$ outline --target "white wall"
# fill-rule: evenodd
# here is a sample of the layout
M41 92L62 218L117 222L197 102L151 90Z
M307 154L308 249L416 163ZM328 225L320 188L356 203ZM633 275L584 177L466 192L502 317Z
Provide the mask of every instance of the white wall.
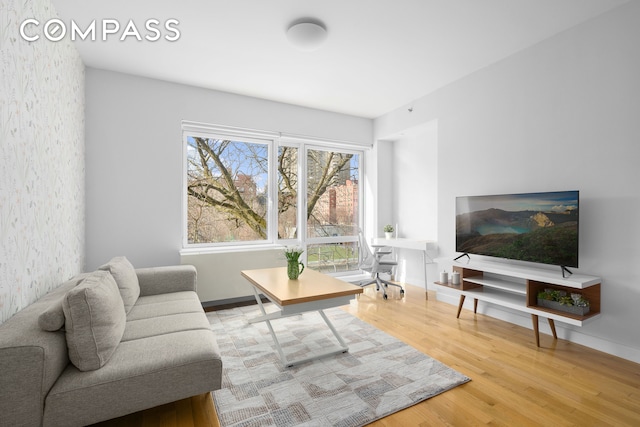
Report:
M86 221L87 269L93 269L116 255L126 255L136 267L177 264L181 262L180 251L182 244L182 203L183 155L181 121L185 120L347 141L368 145L373 143L371 120L295 106L107 71L88 68L86 78L86 170L87 202ZM219 283L221 287L232 286L226 279L239 277L239 270L230 268L217 273L215 279L199 275L199 283Z
M374 147L375 159L373 163L374 167L370 170L365 171L367 175L375 178L373 190L375 195L375 209L373 221L367 225L371 226L366 230L368 238L376 236L384 236L383 227L387 224L395 224L395 209L393 205L394 197L394 178L396 174L394 169L395 165L394 159L393 146L391 141L381 140L376 140Z
M378 209L384 213L379 216L385 220L379 224L378 235L382 234L382 226L387 223L397 226L397 237L437 241L438 234L438 194L437 121L434 120L402 131L395 134L386 136L387 140L378 141L378 147L384 147L385 153L381 157L379 168L380 179L385 183L380 185L380 197L378 197ZM395 249L395 254L399 262L396 272L396 279L422 287L426 285L423 265L423 254L416 250ZM437 271L437 265L427 265L427 284ZM433 257L438 254L430 252L428 256Z
M253 287L241 275L241 270L277 267L286 267L286 260L281 249L264 249L262 250L250 250L239 252L227 252L196 254L182 254L181 259L181 264L195 265L198 273L198 287L197 291L200 301L213 305L245 299L254 296Z
M393 206L397 207L394 218L394 224L398 224L398 236L402 237L438 241L438 192L437 121L431 121L419 126L405 130L393 144L394 171L399 171L394 174L393 187ZM400 273L405 282L429 288L429 278L434 280L438 269L434 263L426 266L427 276L425 284L425 276L421 267L424 261L423 254L414 250L400 250L398 256L402 260ZM429 257L434 257L438 254L429 252Z
M634 1L475 73L415 102L412 114L404 106L375 120L375 138L380 139L432 120L438 120L437 150L438 238L441 256L450 259L455 255L454 226L455 196L578 189L581 193L580 253L580 273L602 276L602 316L582 328L568 326L558 331L561 337L640 362L640 331L637 327L640 274L634 263L640 258L638 214L640 210L639 172L640 142L640 4ZM486 312L532 328L529 317L484 306ZM416 201L412 209L430 209L426 201ZM398 211L410 208L399 203Z
M19 37L19 26L27 17L44 21L57 15L50 1L26 1L0 0L0 161L0 323L82 270L84 261L84 66L77 51L69 40L54 43L43 38L30 43Z
M437 148L437 121L431 121L422 126L405 131L393 145L393 167L394 171L393 190L393 206L401 208L395 209L394 224L398 223L398 236L437 240L438 219L437 214L437 179L438 175ZM421 204L420 210L412 206L417 202Z

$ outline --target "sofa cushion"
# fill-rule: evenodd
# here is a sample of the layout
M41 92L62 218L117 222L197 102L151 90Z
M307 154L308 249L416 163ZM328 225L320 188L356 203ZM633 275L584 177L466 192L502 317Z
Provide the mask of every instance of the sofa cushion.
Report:
M68 292L63 300L63 309L65 317L65 331L70 360L81 371L97 370L106 364L121 340L125 328L126 318L123 302L116 283L112 275L106 271L95 271L88 276L79 284Z
M136 320L183 313L196 313L203 314L204 312L202 306L195 293L191 292L193 298L187 299L181 299L160 301L153 303L143 300L151 297L141 297L140 302L136 304L127 316L127 321Z
M199 299L195 291L179 291L177 292L173 292L161 294L143 296L141 293L141 295L136 303L136 306L159 303L164 302L173 302L182 300L186 300L195 301L199 303Z
M106 264L99 267L98 270L109 271L115 279L123 301L126 313L129 312L136 302L140 294L140 288L136 272L133 266L126 257L120 256L112 259Z
M64 326L65 320L62 304L65 294L63 293L58 295L56 299L52 300L41 313L38 319L38 325L45 331L51 331L51 332L59 330ZM88 276L88 273L84 273L76 276L61 285L64 288L77 286L84 278Z
M210 330L210 325L206 316L201 313L180 313L175 314L137 320L127 321L124 333L121 342L151 337L159 335L168 334L189 330Z
M123 342L118 346L109 363L99 370L81 373L71 365L65 370L47 396L44 414L44 426L85 425L112 418L215 390L221 388L222 366L219 351L212 331L200 329L162 335L142 339Z

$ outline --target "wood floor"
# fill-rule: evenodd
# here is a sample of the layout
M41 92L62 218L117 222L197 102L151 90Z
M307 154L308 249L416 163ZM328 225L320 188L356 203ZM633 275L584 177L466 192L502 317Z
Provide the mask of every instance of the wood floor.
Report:
M220 427L212 400L211 393L208 393L142 411L122 417L91 425L94 427L156 427L160 426L165 427Z
M552 336L541 334L541 348L537 348L532 330L466 310L456 320L456 307L436 300L431 292L427 301L421 288L407 286L405 298L400 300L392 292L386 301L371 287L344 309L409 344L471 378L470 382L371 424L376 427L407 426L464 426L487 425L512 426L640 426L640 365L562 340L553 341ZM218 422L209 395L203 395L100 424L104 426L217 426Z

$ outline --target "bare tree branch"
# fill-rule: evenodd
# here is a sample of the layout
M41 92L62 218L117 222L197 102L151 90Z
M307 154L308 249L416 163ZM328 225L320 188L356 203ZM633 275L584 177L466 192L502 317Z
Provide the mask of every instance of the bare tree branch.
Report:
M189 155L187 191L188 197L198 201L198 205L189 207L200 211L189 216L195 230L189 232L194 241L198 239L206 217L211 221L231 221L236 229L251 229L259 239L266 239L266 208L264 204L264 194L256 192L256 177L266 175L268 171L268 157L260 144L244 143L209 138L193 137L191 145L194 151ZM329 152L321 157L318 153L326 153L311 150L308 161L315 161L318 167L309 183L306 211L307 219L319 225L324 222L313 212L322 196L335 181L335 177L348 166L353 155ZM297 207L298 189L298 147L280 147L277 163L278 177L278 210L279 216ZM224 235L226 230L216 225L217 235ZM216 220L215 211L224 215ZM237 144L245 144L239 148Z

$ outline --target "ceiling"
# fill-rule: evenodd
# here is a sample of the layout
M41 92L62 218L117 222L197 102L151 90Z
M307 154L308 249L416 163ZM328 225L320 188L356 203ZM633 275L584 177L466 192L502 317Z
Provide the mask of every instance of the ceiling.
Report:
M184 0L179 2L172 0L52 0L60 18L70 26L71 19L82 29L95 19L99 27L105 19L116 19L121 25L121 31L102 42L101 30L97 30L97 40L76 40L76 45L85 64L94 67L369 118L377 117L413 101L471 73L622 4L628 0ZM290 23L302 17L312 17L324 22L328 31L327 41L320 49L310 52L296 50L287 40L285 33ZM133 20L141 36L154 36L145 27L145 22L153 17L161 23L162 36L158 41L138 40L131 36L120 42L120 37L129 20ZM177 19L180 36L176 42L167 41L164 37L174 35L162 28L167 19Z

